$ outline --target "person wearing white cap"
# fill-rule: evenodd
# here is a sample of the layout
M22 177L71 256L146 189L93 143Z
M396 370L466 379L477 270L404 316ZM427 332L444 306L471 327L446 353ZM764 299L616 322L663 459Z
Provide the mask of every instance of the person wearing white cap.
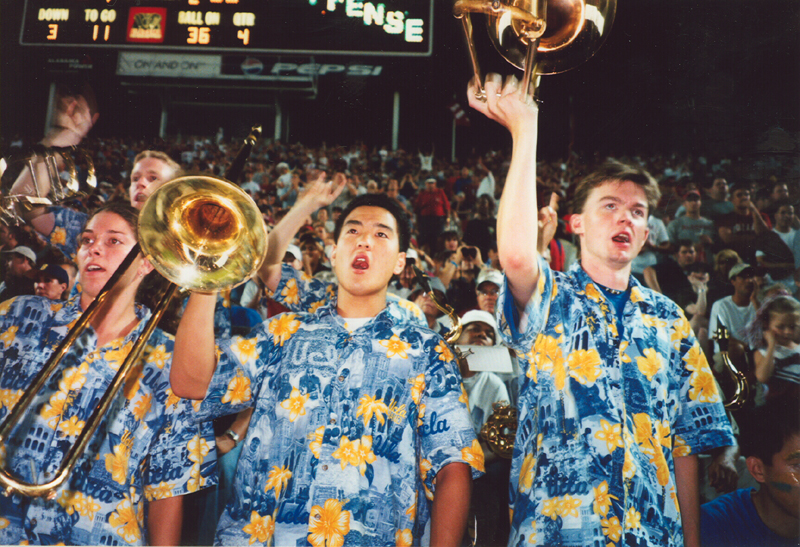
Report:
M499 545L507 539L509 528L507 514L507 489L510 467L508 460L498 457L483 440L481 440L486 466L486 475L474 481L471 514L476 518L476 534L477 544L488 545ZM499 376L493 372L485 371L471 371L467 356L458 361L463 385L468 397L468 406L473 426L477 436L492 413L494 403L511 402L507 388ZM462 333L456 342L457 346L495 346L500 339L493 314L480 310L470 310L461 317ZM502 351L509 351L503 347Z
M731 338L743 343L747 347L747 327L755 320L757 309L753 302L752 297L756 289L754 279L757 269L746 263L738 263L731 268L728 275L729 280L734 288L734 294L715 301L712 305L709 317L709 333L713 336L720 324L724 325L727 329ZM719 352L719 344L715 340L714 345L715 354Z
M34 294L34 280L31 274L36 265L36 256L32 249L26 246L18 246L7 251L2 251L7 262L5 277L2 284L0 284L0 302L21 295L30 295Z
M538 207L536 155L539 107L517 78L488 74L485 81L485 103L475 98L480 82L472 81L467 92L471 106L508 129L515 142L497 220L498 249L505 276L497 304L502 340L527 360L525 373L520 374L519 415L509 489L512 518L509 545L597 544L699 547L698 453L736 443L709 365L683 313L674 302L640 284L631 274L631 265L648 238L648 217L657 205L660 193L655 179L642 168L609 161L575 185L570 226L580 241L581 259L566 272L553 272L537 248L538 234L557 221L555 210Z
M478 275L476 283L476 291L478 307L481 310L493 314L495 313L499 290L503 285L503 274L498 270L490 268L483 268Z

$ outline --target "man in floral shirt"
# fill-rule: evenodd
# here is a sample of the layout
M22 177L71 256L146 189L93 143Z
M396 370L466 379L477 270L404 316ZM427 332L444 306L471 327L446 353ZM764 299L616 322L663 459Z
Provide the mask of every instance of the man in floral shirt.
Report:
M168 375L173 341L169 335L156 328L135 368L65 483L56 490L53 500L16 495L0 496L0 544L142 545L148 543L148 523L153 526L159 502L216 484L216 464L213 431L209 424L197 425L193 419L190 401L176 397L169 388ZM126 337L97 348L97 336L91 328L84 331L62 361L60 371L53 374L21 422L3 442L0 457L14 476L31 483L43 483L52 480L66 453L76 439L149 317L146 308L137 308L138 324ZM13 299L0 304L0 420L5 418L82 311L76 299L66 303L33 296ZM145 501L150 513L146 519Z
M503 87L497 74L486 77L486 104L474 99L474 86L468 91L471 105L508 128L514 139L514 152L500 206L498 221L498 250L507 277L497 305L502 337L528 363L520 382L519 419L511 475L512 530L509 545L617 546L623 545L699 546L698 453L735 442L711 372L686 318L675 303L639 284L631 275L631 262L648 238L647 217L660 198L656 183L643 169L609 163L578 184L574 195L571 228L580 239L581 259L568 273L553 272L529 241L536 241L540 230L547 234L557 220L554 211L544 208L536 218L536 138L538 111L535 103L512 78Z
M254 407L234 485L234 498L224 512L217 529L218 544L317 545L459 545L466 524L471 478L483 471L483 455L470 424L464 393L452 354L442 338L430 330L390 312L385 298L390 277L403 270L409 237L408 222L396 203L382 195L365 195L352 200L337 222L335 247L332 259L339 284L335 297L311 314L286 313L272 318L244 337L218 341L217 353L212 339L214 295L192 294L176 337L176 355L171 381L176 394L202 400L201 420Z

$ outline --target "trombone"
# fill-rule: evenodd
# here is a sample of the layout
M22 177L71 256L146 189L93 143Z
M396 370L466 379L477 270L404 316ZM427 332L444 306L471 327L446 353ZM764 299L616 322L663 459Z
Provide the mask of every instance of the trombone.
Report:
M117 282L140 253L145 255L159 273L171 281L137 340L51 480L40 484L28 483L13 476L4 468L0 470L0 487L5 495L16 493L30 497L55 498L57 488L66 481L77 461L81 457L117 394L132 371L148 340L179 286L189 290L208 291L239 285L255 273L266 255L267 245L267 230L259 209L248 194L224 178L190 175L177 178L163 185L149 197L139 216L139 240L51 356L0 426L0 443L5 443L11 431L28 409L38 393L66 353L88 324ZM241 150L233 165L241 169L260 132L260 128L254 128ZM225 175L235 181L239 174L229 169Z

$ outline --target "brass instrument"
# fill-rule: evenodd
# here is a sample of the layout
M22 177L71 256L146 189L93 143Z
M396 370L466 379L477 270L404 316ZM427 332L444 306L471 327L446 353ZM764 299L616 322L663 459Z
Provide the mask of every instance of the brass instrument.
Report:
M539 75L555 74L567 71L587 60L602 46L611 28L616 10L616 0L503 0L454 0L453 13L462 23L478 90L475 97L485 101L482 76L472 35L471 12L485 14L489 36L495 48L508 62L524 71L522 82L526 89L535 97L536 81Z
M745 374L736 367L730 358L728 349L729 343L729 333L727 328L720 323L712 338L718 342L720 349L720 355L723 363L731 378L736 384L736 388L733 395L724 405L726 409L733 411L741 409L748 401L750 394L750 387Z
M482 427L479 435L487 444L493 452L504 458L508 459L512 457L517 425L517 409L502 401L493 403L493 411ZM453 326L444 336L445 340L451 347L457 361L465 358L472 352L464 353L455 344L461 335L462 329L461 319L451 306L439 302L426 277L418 268L414 267L416 281L429 296L436 307L441 311L449 316Z
M68 200L91 195L97 187L96 171L92 158L86 151L78 147L47 147L37 144L26 153L11 155L1 160L0 165L0 220L7 223L20 224L21 220L18 214L18 210L28 211L37 206L49 206ZM12 194L12 187L19 172L29 170L31 181L30 193L25 194ZM49 192L44 192L41 177L46 177L50 188ZM59 165L61 161L67 179L62 181ZM79 172L79 166L81 172L85 172L85 178Z
M480 437L484 440L494 453L506 459L512 459L518 421L518 414L516 408L503 401L493 403L493 411L482 427L480 433Z
M436 307L441 311L449 316L452 324L451 328L444 337L446 342L452 347L460 336L462 331L461 319L451 306L439 302L428 281L426 276L420 269L415 266L414 268L415 278L417 282L428 295ZM459 349L454 347L454 353L459 360L464 357Z
M35 396L58 365L61 359L84 329L118 280L141 252L151 261L157 271L173 282L165 291L148 322L109 386L51 480L42 484L32 484L16 479L5 469L0 469L0 486L6 496L16 492L25 496L54 498L57 489L68 477L131 371L179 285L192 290L209 291L237 285L247 279L256 271L266 255L267 245L267 229L256 204L248 194L224 179L206 176L185 176L166 183L148 198L139 216L139 241L67 335L0 426L0 443L4 443L13 428L30 406Z

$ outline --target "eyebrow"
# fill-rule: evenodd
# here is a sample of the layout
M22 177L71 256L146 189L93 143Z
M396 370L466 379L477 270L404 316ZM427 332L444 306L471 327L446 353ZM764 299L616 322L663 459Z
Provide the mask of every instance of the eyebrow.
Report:
M350 225L365 226L362 222L358 220L350 219L343 224L346 226ZM389 231L394 232L393 228L387 225L380 223L376 223L375 226L379 228L383 228L385 230Z
M611 201L620 204L624 204L624 200L621 199L615 196L609 196L604 196L598 199L600 202L607 201ZM635 207L647 208L647 204L640 202L636 202L632 205Z

